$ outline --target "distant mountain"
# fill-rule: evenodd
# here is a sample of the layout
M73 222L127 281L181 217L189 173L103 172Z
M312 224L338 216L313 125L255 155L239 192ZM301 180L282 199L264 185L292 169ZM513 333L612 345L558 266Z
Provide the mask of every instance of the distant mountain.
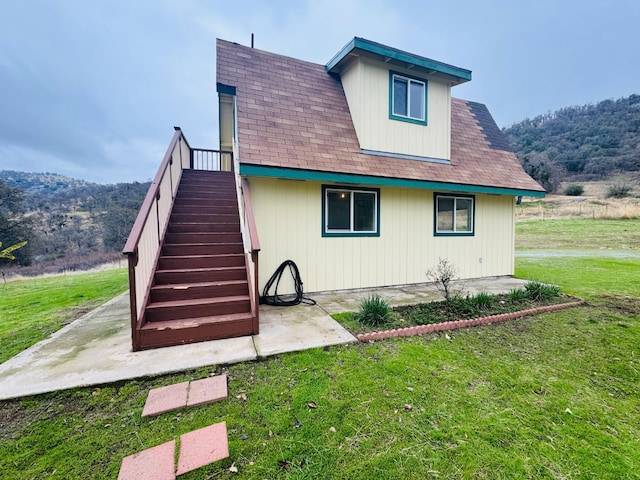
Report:
M564 176L569 178L600 179L622 172L640 172L640 95L634 95L616 100L605 100L593 105L567 107L554 112L521 121L503 129L514 150L523 164L537 157L538 162L549 160L560 167L559 172L565 171Z
M53 173L34 173L0 170L0 181L23 192L22 205L26 222L33 226L33 238L25 238L29 243L32 259L37 263L63 261L67 266L72 262L86 264L85 259L92 257L99 259L104 258L104 254L112 252L117 253L122 249L144 198L149 187L149 183L123 183L112 185L103 185Z
M2 170L0 173L0 179L10 185L21 189L27 194L36 194L42 192L53 192L61 190L97 185L97 184L54 173L40 173L24 172L8 170Z

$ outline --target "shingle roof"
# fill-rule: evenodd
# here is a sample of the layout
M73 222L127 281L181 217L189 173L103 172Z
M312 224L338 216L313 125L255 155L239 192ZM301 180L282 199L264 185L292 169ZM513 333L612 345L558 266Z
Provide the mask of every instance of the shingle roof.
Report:
M243 46L222 40L217 40L217 82L236 87L237 131L241 163L252 165L448 183L543 192L542 188L525 173L514 154L506 148L507 144L484 105L452 98L451 141L451 165L382 156L362 154L340 80L328 74L324 66Z

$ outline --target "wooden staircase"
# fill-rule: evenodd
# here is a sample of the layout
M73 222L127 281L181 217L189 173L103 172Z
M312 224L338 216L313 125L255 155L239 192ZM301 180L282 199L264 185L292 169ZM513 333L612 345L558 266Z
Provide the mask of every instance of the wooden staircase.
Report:
M254 334L246 261L240 227L240 221L234 174L230 172L191 170L183 170L155 271L149 297L138 332L140 349L151 348Z

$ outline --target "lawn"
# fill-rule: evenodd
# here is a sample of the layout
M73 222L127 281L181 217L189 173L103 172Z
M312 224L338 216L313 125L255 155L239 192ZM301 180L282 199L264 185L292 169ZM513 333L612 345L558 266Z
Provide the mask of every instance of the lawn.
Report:
M630 251L640 252L640 219L600 219L596 220L588 219L550 220L541 221L537 220L522 221L516 223L516 248L521 249L544 249L548 250L561 249L587 250L594 249Z
M354 479L461 478L488 479L532 478L537 479L640 479L640 269L637 261L564 257L517 259L517 275L560 284L564 292L584 297L590 305L501 324L452 332L279 355L268 360L200 369L180 374L44 395L0 403L0 469L7 478L116 478L123 457L219 421L227 421L231 458L180 477L185 479L236 478ZM140 416L148 389L223 372L229 376L229 398L223 402L144 419ZM227 470L234 463L238 473Z
M128 274L126 268L96 273L77 274L15 281L4 284L0 287L0 364L28 347L42 340L74 319L123 292L128 288Z

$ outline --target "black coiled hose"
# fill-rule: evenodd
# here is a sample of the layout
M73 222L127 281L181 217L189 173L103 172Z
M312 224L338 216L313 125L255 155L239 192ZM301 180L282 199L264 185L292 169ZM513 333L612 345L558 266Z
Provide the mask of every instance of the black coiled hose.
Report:
M314 300L303 294L303 285L297 265L291 260L286 260L278 267L266 284L264 289L263 294L260 298L260 304L264 304L278 306L292 306L304 303L312 305L317 304ZM278 294L278 287L283 274L288 267L293 279L295 288L295 294L281 295ZM275 289L273 295L269 295L269 291L272 287L275 282Z

